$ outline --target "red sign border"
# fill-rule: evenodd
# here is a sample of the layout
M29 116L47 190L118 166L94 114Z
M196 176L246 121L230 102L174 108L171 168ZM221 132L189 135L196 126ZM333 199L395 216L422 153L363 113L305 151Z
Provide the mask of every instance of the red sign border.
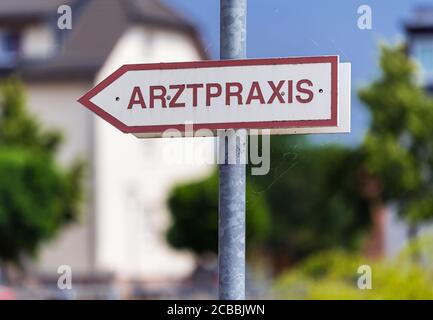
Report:
M338 66L339 60L338 56L316 56L312 57L300 57L253 59L227 60L216 60L185 62L161 63L137 64L126 64L122 66L77 100L87 108L120 130L125 133L159 133L169 129L176 129L183 133L185 132L185 124L163 125L137 126L128 126L90 101L96 95L128 71L149 70L190 69L216 67L246 66L269 65L298 64L327 63L331 64L331 119L305 120L267 121L224 123L200 123L194 124L194 131L202 129L216 130L221 129L276 129L293 128L316 127L329 127L338 126Z

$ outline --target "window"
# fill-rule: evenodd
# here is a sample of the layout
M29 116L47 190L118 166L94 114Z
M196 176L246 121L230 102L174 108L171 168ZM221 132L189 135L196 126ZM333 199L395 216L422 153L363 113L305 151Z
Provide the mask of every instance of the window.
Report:
M13 66L16 61L19 51L19 45L20 39L18 31L12 30L0 30L0 66Z
M40 60L49 59L54 54L55 50L55 36L54 31L47 25L42 24L38 25L34 24L36 25L31 25L23 29L22 33L20 51L21 51L20 55L23 59L34 60Z
M414 40L414 53L415 57L420 64L421 68L422 82L424 83L428 82L429 83L433 83L433 37L426 37L424 38L419 38Z

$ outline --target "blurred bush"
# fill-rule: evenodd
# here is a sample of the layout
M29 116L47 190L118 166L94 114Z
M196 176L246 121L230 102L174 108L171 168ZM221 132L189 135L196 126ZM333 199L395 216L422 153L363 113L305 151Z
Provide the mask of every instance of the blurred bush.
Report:
M295 268L284 273L276 280L274 293L276 298L283 299L433 299L433 271L432 267L433 237L429 236L414 241L409 245L394 259L388 260L372 261L360 255L343 251L335 250L317 254L307 259ZM357 283L360 276L357 269L362 265L367 265L371 267L372 273L372 288L362 290L358 288ZM420 258L414 260L414 253Z
M218 176L215 171L212 176L205 180L186 184L178 186L171 192L169 199L169 206L172 217L172 224L167 233L167 238L169 242L173 247L183 249L190 249L199 254L207 253L211 252L216 253L218 249ZM269 213L267 205L261 197L254 197L248 193L246 201L247 220L246 231L248 240L247 246L252 247L258 243L261 243L268 236L270 227Z

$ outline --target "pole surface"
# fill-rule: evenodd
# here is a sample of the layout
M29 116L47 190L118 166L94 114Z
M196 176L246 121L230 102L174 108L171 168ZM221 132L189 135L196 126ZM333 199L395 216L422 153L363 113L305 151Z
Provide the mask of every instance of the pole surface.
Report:
M219 300L240 300L245 299L245 201L246 179L246 168L245 161L240 161L246 150L246 139L236 139L246 133L233 131L226 134L227 140L220 135L219 140L220 153L224 147L224 163L219 165L219 252L218 260L219 268ZM220 0L220 59L241 59L246 58L246 24L247 0ZM228 164L229 152L235 152L236 164ZM233 142L236 144L235 151L229 147Z

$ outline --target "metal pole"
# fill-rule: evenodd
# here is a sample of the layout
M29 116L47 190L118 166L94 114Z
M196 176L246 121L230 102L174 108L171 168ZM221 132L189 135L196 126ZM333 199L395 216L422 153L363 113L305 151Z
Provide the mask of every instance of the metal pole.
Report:
M219 135L219 149L224 148L224 163L219 165L219 256L218 260L219 268L219 300L240 300L245 299L245 208L246 170L245 161L241 161L241 156L245 154L245 138L238 141L237 137L245 133L237 132L226 132L227 140ZM246 24L247 0L220 0L220 59L241 59L246 57ZM236 164L228 164L229 152L235 152ZM236 144L235 151L229 147Z

